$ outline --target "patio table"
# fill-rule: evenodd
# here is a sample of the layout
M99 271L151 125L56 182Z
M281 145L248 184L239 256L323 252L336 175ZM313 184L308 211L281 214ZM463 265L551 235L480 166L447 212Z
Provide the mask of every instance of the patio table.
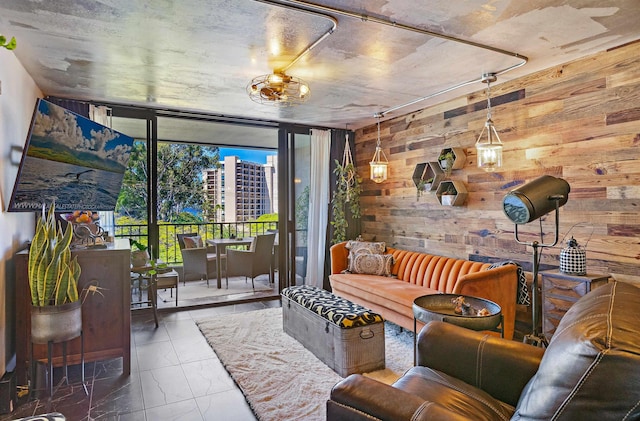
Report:
M226 238L222 239L210 239L206 240L207 244L215 247L216 251L216 265L217 269L216 273L217 287L219 290L221 287L221 257L228 246L246 245L250 245L253 241L253 237L243 237L245 238L237 239Z

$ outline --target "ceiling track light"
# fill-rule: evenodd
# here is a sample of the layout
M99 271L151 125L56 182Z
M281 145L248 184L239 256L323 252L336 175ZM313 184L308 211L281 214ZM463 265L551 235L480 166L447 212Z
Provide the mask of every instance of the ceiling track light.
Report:
M388 160L384 152L381 147L380 130L380 121L381 115L376 114L377 122L377 140L375 152L373 157L370 163L370 179L376 183L381 183L388 179Z
M497 80L496 74L492 73L483 74L482 82L487 83L487 119L483 128L475 144L477 155L477 166L482 169L488 172L492 172L502 167L502 159L503 145L493 123L492 118L490 84Z

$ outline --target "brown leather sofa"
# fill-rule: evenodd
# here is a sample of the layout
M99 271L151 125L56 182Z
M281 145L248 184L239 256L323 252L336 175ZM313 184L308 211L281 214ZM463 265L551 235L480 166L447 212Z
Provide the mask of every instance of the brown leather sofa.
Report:
M640 288L621 282L614 282L591 291L570 308L561 321L546 350L521 343L502 339L441 322L430 322L420 333L418 340L418 365L410 369L397 382L390 386L360 375L351 375L334 386L327 404L327 421L346 420L518 420L640 420Z
M445 293L458 294L484 298L492 301L501 306L504 326L504 338L511 339L514 334L517 291L517 266L507 265L487 270L491 265L487 263L477 262L387 247L385 253L393 255L394 264L391 269L392 277L367 274L343 273L348 266L349 251L346 247L347 242L341 242L330 247L331 265L331 274L329 278L333 293L370 309L382 315L385 319L412 331L413 327L413 301L418 297L430 294Z

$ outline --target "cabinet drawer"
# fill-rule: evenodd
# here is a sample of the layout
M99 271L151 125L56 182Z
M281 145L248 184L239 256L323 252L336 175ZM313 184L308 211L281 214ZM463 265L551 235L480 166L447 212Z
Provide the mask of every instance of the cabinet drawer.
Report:
M543 290L546 296L559 296L569 300L576 301L583 296L589 291L589 284L586 282L579 282L563 279L548 276L544 276L543 279L544 284L543 286Z
M568 300L551 296L547 296L543 304L544 308L543 310L546 317L548 315L557 319L561 319L568 310L575 302L575 301Z

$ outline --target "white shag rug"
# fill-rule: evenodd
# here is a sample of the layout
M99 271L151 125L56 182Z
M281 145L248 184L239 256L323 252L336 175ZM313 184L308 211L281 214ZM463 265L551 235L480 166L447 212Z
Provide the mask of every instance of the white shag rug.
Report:
M274 308L199 320L197 324L208 342L242 391L259 421L283 421L287 420L324 421L326 417L326 404L331 388L342 378L318 359L302 345L282 330L282 308ZM385 383L392 383L413 365L413 334L386 321L385 326L385 343L386 369L365 374Z

